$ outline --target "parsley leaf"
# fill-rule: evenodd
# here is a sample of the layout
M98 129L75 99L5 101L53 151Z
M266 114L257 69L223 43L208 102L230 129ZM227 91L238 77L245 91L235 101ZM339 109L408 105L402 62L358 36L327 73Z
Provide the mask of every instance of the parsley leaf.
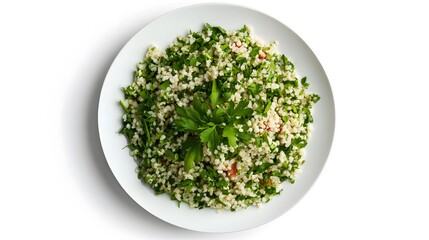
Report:
M194 167L195 163L196 162L200 162L203 156L201 143L199 139L195 137L188 137L184 144L183 143L183 148L186 149L186 153L184 159L184 168L186 172L187 172Z
M300 138L296 138L292 140L291 145L295 146L299 148L303 148L307 145L307 141L304 139Z
M194 67L195 65L196 67L197 59L196 57L192 57L190 60L189 65Z
M199 112L193 108L189 107L187 108L177 107L176 110L177 114L183 118L186 118L192 121L197 123L202 122L201 116Z
M283 64L286 70L287 65L288 66L289 66L292 68L289 70L294 71L295 68L293 63L283 54L281 57L283 61Z
M143 119L142 121L144 128L144 130L146 137L147 144L150 144L151 140L150 134L148 126L146 122L147 121Z
M241 139L244 142L249 142L253 135L246 133L239 133L234 129L233 124L240 120L246 120L240 117L247 117L253 115L253 109L247 108L248 102L246 101L241 101L235 107L232 101L228 102L227 110L221 107L212 107L212 114L208 115L208 104L202 102L199 98L195 98L191 107L176 107L176 113L181 117L174 121L175 127L180 131L187 131L197 133L199 138L198 140L190 143L189 137L182 147L185 149L191 149L186 151L185 160L185 169L189 169L193 167L195 162L202 158L202 152L200 156L201 143L207 143L208 148L213 152L221 142L223 137L227 138L229 146L233 147L237 146L237 139ZM219 98L218 93L217 85L216 81L213 81L212 94L210 97L212 104L217 102ZM194 147L194 145L200 147L198 148ZM222 136L218 135L222 132Z
M236 132L233 126L229 125L227 125L223 130L222 136L228 138L228 142L230 146L235 147L237 145L236 142L237 141Z
M238 132L237 134L237 138L241 139L244 143L247 143L252 139L253 135L249 133L243 132Z
M309 109L307 107L303 109L304 114L305 112L306 118L304 123L307 125L309 123L313 123L313 121L314 121L311 113Z
M177 161L178 159L179 158L177 153L174 153L170 150L166 150L164 154L164 156L172 161Z
M304 88L308 88L309 87L309 83L305 82L308 80L306 79L308 78L304 77L301 79L301 83Z
M222 34L220 35L226 36L226 30L219 26L212 26L207 23L205 23L205 28L212 31L214 33L211 35Z
M199 98L195 98L192 105L195 110L200 114L200 121L205 122L209 122L209 117L207 115L208 108L208 104L204 102L203 104Z
M206 23L204 24L206 25L204 25L207 30L212 30L212 26L210 24Z
M191 185L195 184L195 180L189 179L184 179L186 180L182 180L178 185L178 187L182 187L193 186Z
M202 122L201 119L201 117L198 111L193 108L186 108L185 110L187 114L189 119L195 122Z
M270 163L266 162L265 162L260 165L254 167L255 174L256 173L258 174L263 172L268 169L271 165Z
M260 93L262 89L261 90L261 86L254 83L252 83L251 85L250 83L249 89L253 95L254 96Z
M145 91L147 90L143 90L138 93L141 98L145 99L149 98L149 94Z
M214 79L212 83L212 89L210 97L211 105L213 108L220 103L220 92L217 86L217 81Z
M321 97L317 94L312 94L312 96L311 100L315 103L319 101Z
M236 112L235 115L235 116L239 117L240 116L251 116L253 114L253 110L249 108L245 108L243 109L242 109Z
M266 106L265 107L263 114L266 115L270 109L272 105L272 103L269 99L268 102Z
M160 86L161 91L162 90L166 90L171 84L171 82L167 80L168 81L163 82Z
M240 101L235 108L234 105L232 101L230 101L229 104L227 111L228 115L231 117L249 116L253 114L253 110L249 108L247 108L245 107L249 104L248 103L247 101Z
M226 30L219 26L214 27L212 28L215 29L223 35L225 36L227 34L226 31Z
M199 127L198 124L191 120L185 117L181 117L183 118L174 121L175 126L179 129L177 130L182 130L197 131Z
M203 142L207 143L210 150L213 151L217 148L216 147L220 144L220 138L217 132L216 126L212 126L212 127L206 129L200 133L200 138L201 142Z
M221 124L223 119L226 114L226 110L222 108L216 108L218 109L214 110L213 115L213 122L219 124Z
M248 54L252 57L256 57L254 56L258 55L259 52L261 48L260 47L256 47L254 48L253 48L251 52Z
M172 68L177 71L180 71L182 68L182 62L178 61L172 63Z

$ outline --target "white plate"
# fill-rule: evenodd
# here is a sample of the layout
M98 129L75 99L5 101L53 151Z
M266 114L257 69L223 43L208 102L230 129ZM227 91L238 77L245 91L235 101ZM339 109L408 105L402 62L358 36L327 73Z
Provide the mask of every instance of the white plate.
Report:
M251 9L239 6L224 4L202 4L181 8L165 14L144 27L125 45L113 62L104 82L99 102L98 117L99 131L102 147L108 163L113 173L124 190L141 206L155 216L169 223L188 229L206 232L232 232L252 228L266 223L282 215L296 204L310 188L317 178L326 162L333 139L335 118L333 97L328 79L321 65L315 55L302 39L286 26L272 17ZM166 194L155 196L152 190L138 179L135 170L137 166L134 160L130 157L128 149L123 148L127 143L125 137L117 133L122 125L121 121L123 112L118 104L118 100L124 97L120 88L129 85L132 81L132 75L136 65L143 57L149 45L153 43L164 49L179 35L184 35L190 30L199 31L206 22L212 25L218 25L229 30L241 28L244 24L253 26L255 34L267 42L279 40L279 52L286 54L294 63L301 76L306 76L310 85L310 91L317 93L321 96L321 100L316 104L314 112L314 129L307 147L306 162L303 167L303 171L297 178L295 184L285 186L283 192L261 208L252 207L235 212L226 211L219 213L211 209L198 210L190 208L184 203L179 209L176 201L171 201Z

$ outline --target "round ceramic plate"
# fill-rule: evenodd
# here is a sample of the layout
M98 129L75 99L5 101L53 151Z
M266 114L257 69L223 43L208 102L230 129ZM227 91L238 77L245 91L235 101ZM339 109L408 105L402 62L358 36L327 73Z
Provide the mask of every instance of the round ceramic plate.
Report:
M147 25L128 41L112 64L105 79L100 96L98 115L99 132L103 150L108 163L115 177L126 192L142 207L155 216L167 222L183 228L206 232L230 232L243 230L262 225L282 215L295 205L308 191L319 175L327 159L333 139L335 117L333 96L328 79L320 63L312 51L301 38L281 22L263 13L244 7L225 4L200 4L177 9L162 16ZM142 60L149 45L154 43L164 50L178 35L186 35L190 30L197 31L202 29L204 23L220 26L229 30L236 30L245 25L253 26L255 34L266 42L279 41L279 51L291 59L300 75L307 76L311 92L318 93L322 98L314 107L314 130L306 148L305 163L294 184L285 183L282 193L260 208L252 207L234 212L226 211L219 213L212 209L192 209L183 203L179 209L177 202L170 200L166 194L155 196L153 191L139 180L136 173L136 163L130 155L128 149L124 148L127 144L125 137L117 133L122 125L123 111L117 102L124 97L121 88L129 85L133 79L133 72L137 63Z

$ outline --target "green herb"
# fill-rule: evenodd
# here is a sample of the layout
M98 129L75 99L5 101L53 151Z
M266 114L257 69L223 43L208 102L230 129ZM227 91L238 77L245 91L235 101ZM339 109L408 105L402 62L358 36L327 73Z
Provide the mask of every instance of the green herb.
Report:
M199 130L198 124L191 120L187 118L183 117L181 119L177 120L174 121L175 125L178 129L179 130L197 131Z
M302 84L304 88L308 88L309 86L309 84L307 82L307 78L305 77L304 76L301 80L301 84Z
M170 81L166 81L164 82L160 85L160 89L162 90L166 90L171 84L171 82Z
M178 185L180 187L184 187L191 186L195 184L195 181L191 179L184 179L186 180L182 180Z
M143 166L147 168L150 167L151 163L151 160L148 158L144 158L142 162Z
M303 148L307 145L307 141L303 139L299 138L295 138L297 139L293 139L291 144L294 146L297 146L299 148Z
M238 132L237 134L237 138L241 139L244 143L248 143L253 137L253 135L249 133L245 132Z
M223 123L224 118L226 115L227 114L225 109L221 108L216 108L218 109L215 109L213 113L213 117L212 119L214 123L219 124L219 125Z
M144 130L146 137L147 144L150 144L151 140L150 134L148 126L146 122L147 121L143 119L142 121L144 128Z
M212 88L210 97L211 105L213 108L220 103L220 94L219 90L217 86L217 82L218 81L214 80L212 82Z
M222 136L228 138L228 140L229 146L236 147L237 143L236 145L237 138L237 134L233 126L229 125L223 129L223 131Z
M127 113L129 113L129 110L128 109L122 101L121 99L119 102L119 103L123 110Z
M269 99L268 102L266 106L265 107L263 114L266 115L270 109L272 105L272 103Z
M234 103L231 101L230 100L227 111L228 114L231 118L236 117L246 116L250 116L253 114L253 110L249 108L247 108L245 107L249 104L248 103L247 101L241 101L236 105L238 106L234 107Z
M126 87L128 88L124 88L122 89L125 95L125 97L133 97L135 93L135 91L133 87L131 86Z
M312 94L312 100L315 104L316 103L320 100L320 96L317 94Z
M223 44L225 45L221 45L220 48L225 51L225 50L229 49L229 48L228 44Z
M271 186L269 186L265 188L266 195L267 194L275 194L276 192L276 188Z
M182 64L183 66L182 62L177 61L172 63L172 68L177 71L180 71L182 68Z
M254 57L260 53L258 52L262 49L260 47L257 47L253 48L251 52L248 54L252 57Z
M283 54L281 57L283 62L283 66L284 66L286 70L286 67L290 67L290 71L294 71L295 68L293 63Z
M201 143L199 139L197 138L192 137L188 137L183 146L186 152L184 159L184 167L185 171L188 171L194 167L195 163L196 162L200 162L203 156Z
M179 157L180 156L176 153L174 153L170 150L166 150L164 154L164 156L168 158L173 161L178 161Z
M254 171L256 172L254 173L261 173L268 169L271 165L270 163L264 162L266 163L262 163L261 165L256 166Z
M217 131L216 126L214 126L209 128L208 128L201 132L200 136L201 142L208 143L208 146L211 151L214 151L219 144L220 143L220 139L218 134Z
M311 113L309 109L307 107L303 109L304 114L305 112L306 118L304 123L306 124L311 123L314 121Z
M145 99L149 98L149 94L144 90L143 90L138 93L141 98Z
M190 60L189 65L195 67L197 62L197 58L196 57L192 57Z
M240 65L246 62L246 58L242 56L239 56L236 58L236 62L240 64Z
M262 87L261 86L254 83L252 83L249 87L249 89L254 96L258 95L262 90Z
M230 146L235 147L237 143L237 137L248 142L251 138L251 134L237 134L233 127L232 123L237 121L243 117L250 117L253 113L253 109L247 108L248 102L242 101L236 106L230 101L227 109L219 108L214 109L212 115L207 115L207 104L203 103L198 99L195 99L191 107L183 108L177 107L176 110L177 114L181 117L174 122L177 129L183 131L197 132L202 143L206 143L211 151L214 151L221 142L223 137L227 138ZM188 151L187 155L185 156L185 160L188 159L187 169L193 168L194 157L193 153ZM216 102L216 92L217 86L212 87L212 102ZM222 133L220 137L218 131Z

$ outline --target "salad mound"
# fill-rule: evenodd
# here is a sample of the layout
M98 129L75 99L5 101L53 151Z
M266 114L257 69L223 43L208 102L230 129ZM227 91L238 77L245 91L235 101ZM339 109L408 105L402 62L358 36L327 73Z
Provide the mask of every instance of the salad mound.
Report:
M235 31L227 31L221 27L205 24L202 30L178 37L164 51L152 45L148 50L142 62L138 63L132 84L124 88L125 98L119 102L125 113L123 117L123 126L120 133L126 136L131 154L138 163L138 177L152 188L156 194L168 193L171 199L186 203L191 207L200 208L229 209L233 211L251 206L259 206L281 192L283 182L293 183L304 161L304 149L307 144L313 121L311 111L313 106L320 98L317 94L309 93L306 77L300 78L296 75L294 65L286 56L277 52L277 42L266 44L254 36L251 27L247 26Z

